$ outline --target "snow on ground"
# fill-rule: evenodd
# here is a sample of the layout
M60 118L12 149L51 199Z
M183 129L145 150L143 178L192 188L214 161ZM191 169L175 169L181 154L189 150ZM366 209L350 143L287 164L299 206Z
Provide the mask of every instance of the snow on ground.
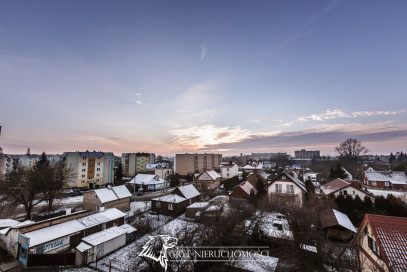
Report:
M74 196L76 197L71 197L60 199L56 199L54 203L55 206L62 205L75 204L79 204L83 202L83 196ZM48 205L48 202L46 201L42 201L36 206L44 206ZM22 203L21 205L20 203L19 207L23 207Z
M249 256L248 252L242 251L240 257L234 259L229 265L245 271L262 272L274 272L277 266L278 262L279 259L274 257L267 256L258 254L250 254Z
M76 268L65 268L61 267L59 271L68 272L92 272L99 271L88 267Z
M385 190L369 189L367 190L375 196L380 196L387 197L387 195L391 194L395 196L395 197L399 197L406 202L407 194L406 192L399 191Z
M151 209L151 201L137 201L135 202L131 202L130 205L130 211L129 216L133 216L135 214L142 213Z

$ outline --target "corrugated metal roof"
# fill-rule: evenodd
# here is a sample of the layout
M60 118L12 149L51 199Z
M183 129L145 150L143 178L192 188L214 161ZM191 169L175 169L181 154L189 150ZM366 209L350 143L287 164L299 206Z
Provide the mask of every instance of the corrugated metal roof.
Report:
M73 221L71 221L55 225L37 230L30 232L25 233L24 236L30 238L29 246L32 247L38 245L61 238L86 229L86 227L74 219Z
M119 199L130 197L132 196L130 192L126 187L125 185L120 185L122 186L116 186L112 187L112 189L116 195Z
M187 185L179 186L178 188L181 192L185 198L190 199L199 195L201 195L200 194L196 188L191 184L189 184Z
M115 193L111 190L107 188L101 188L103 189L98 189L94 191L97 195L98 198L100 199L101 203L106 203L112 201L119 199L118 198Z
M86 243L91 245L94 246L98 245L113 239L122 235L126 233L126 231L118 226L114 226L105 230L91 235L83 238L82 237L82 241L86 242Z

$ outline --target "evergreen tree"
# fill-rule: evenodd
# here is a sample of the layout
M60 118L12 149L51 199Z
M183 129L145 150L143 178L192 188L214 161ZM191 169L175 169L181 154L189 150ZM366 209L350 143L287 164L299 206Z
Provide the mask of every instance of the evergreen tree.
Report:
M365 196L364 199L363 203L363 207L362 211L366 214L372 213L373 211L373 203L372 199L369 196Z
M392 164L395 162L396 158L396 157L392 152L389 157L389 163Z
M344 170L343 170L342 166L338 163L336 166L336 167L330 169L329 176L331 180L338 178L342 179L346 179L348 176Z
M122 164L120 163L117 168L115 172L115 180L118 181L122 181L123 175L123 173Z

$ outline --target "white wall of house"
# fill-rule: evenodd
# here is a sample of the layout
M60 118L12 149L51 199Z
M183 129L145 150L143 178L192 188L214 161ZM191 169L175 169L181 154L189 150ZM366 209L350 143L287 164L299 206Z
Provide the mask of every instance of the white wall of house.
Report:
M221 167L221 175L223 179L228 179L234 177L234 176L238 176L239 172L238 171L238 166L235 164L234 163L232 167Z
M367 194L362 191L359 190L350 186L336 192L334 193L335 197L339 196L341 194L345 195L349 195L353 197L354 199L357 195L358 196L363 200L366 195L367 197Z
M286 181L276 181L271 184L268 188L268 197L272 199L272 195L278 193L282 196L287 195L292 195L292 194L296 195L296 202L297 204L302 206L303 200L303 190L295 183L288 180ZM292 185L294 190L293 193L288 192L287 189L287 185ZM281 186L281 192L276 191L276 184Z

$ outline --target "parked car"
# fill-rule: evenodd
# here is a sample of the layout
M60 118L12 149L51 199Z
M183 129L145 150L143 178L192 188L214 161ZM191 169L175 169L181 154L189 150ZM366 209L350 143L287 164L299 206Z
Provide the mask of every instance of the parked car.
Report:
M139 188L137 192L137 196L140 196L144 194L143 188Z

